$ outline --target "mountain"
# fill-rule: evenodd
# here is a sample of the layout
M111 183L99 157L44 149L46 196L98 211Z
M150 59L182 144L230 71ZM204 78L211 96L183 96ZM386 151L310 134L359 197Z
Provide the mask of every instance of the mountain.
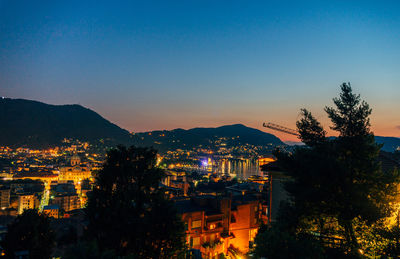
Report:
M72 138L92 142L103 140L110 145L121 144L127 145L132 144L140 146L152 146L161 151L192 148L200 146L207 147L215 147L222 143L228 147L248 144L256 146L268 146L285 145L280 139L271 134L239 124L230 125L214 128L195 128L187 130L181 129L145 132L136 134L132 137L130 133L105 119L95 112L79 105L51 105L35 101L19 99L0 98L0 145L18 147L22 146L40 148L58 145L65 138ZM392 152L400 146L400 138L376 136L376 142L384 144L382 150Z
M389 137L375 136L375 141L380 144L384 144L382 148L383 151L392 152L393 152L399 148L400 148L400 138L394 137Z
M179 149L188 149L201 146L211 148L222 144L228 146L236 146L244 144L248 144L256 146L279 145L285 145L280 139L273 135L253 128L247 127L241 124L235 124L213 128L195 128L187 130L181 129L177 129L169 131L165 130L161 131L154 131L134 134L134 144L141 146L152 146L161 151Z
M108 143L113 144L129 144L131 140L131 136L129 132L108 121L95 112L79 105L51 105L35 101L19 99L0 98L0 145L19 147L22 146L39 148L53 146L61 143L64 138L72 138L92 142L102 139Z
M379 144L383 144L383 146L381 149L382 151L389 152L393 152L400 149L400 138L394 137L375 136L375 142ZM300 142L294 142L298 145L302 145L304 143ZM330 139L334 139L335 137L332 136L328 138ZM290 144L286 142L286 144L290 145Z

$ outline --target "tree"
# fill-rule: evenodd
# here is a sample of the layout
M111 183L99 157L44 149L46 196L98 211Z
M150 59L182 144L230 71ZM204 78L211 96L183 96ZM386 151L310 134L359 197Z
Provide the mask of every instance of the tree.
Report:
M76 244L74 244L68 247L63 254L62 258L65 259L73 259L77 258L84 259L112 259L117 257L114 251L110 250L106 250L100 251L98 244L94 241L90 241L92 242L80 242ZM123 257L128 259L130 257Z
M355 229L355 224L368 226L390 215L392 211L391 205L397 193L397 186L399 182L399 175L397 171L383 173L378 158L381 146L375 143L374 136L370 129L370 122L369 117L371 110L366 102L360 100L360 96L353 93L350 84L343 83L341 87L340 97L332 99L336 107L326 107L325 109L333 125L331 129L338 132L339 136L335 138L327 138L325 130L306 108L301 110L303 116L297 123L298 130L301 139L307 146L298 148L292 153L277 152L278 163L291 178L285 187L291 198L291 204L299 218L299 222L307 223L297 227L300 232L306 231L316 233L320 236L342 236L348 250L355 254L361 249L358 240L360 236L359 228Z
M280 259L289 259L316 258L314 259L324 258L322 247L316 238L312 235L303 231L298 231L297 212L287 202L282 202L279 212L278 221L274 222L270 225L261 225L261 226L255 239L255 247L254 252L257 258Z
M156 151L152 149L131 147L127 148L121 146L108 152L107 159L97 176L93 191L89 198L86 213L89 223L86 235L96 240L102 249L113 249L118 256L133 255L142 258L172 258L184 250L184 225L178 217L171 201L166 199L163 190L159 188L159 184L164 176L164 171L156 166Z
M1 243L7 258L15 258L15 252L28 251L30 258L40 259L41 258L50 258L54 244L54 234L50 226L50 221L47 215L43 214L38 214L37 210L26 210L15 219L12 223L8 225L8 230L3 241Z

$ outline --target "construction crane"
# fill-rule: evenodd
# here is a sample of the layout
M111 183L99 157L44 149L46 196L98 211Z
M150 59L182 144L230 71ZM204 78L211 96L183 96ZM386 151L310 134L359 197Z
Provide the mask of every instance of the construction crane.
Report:
M263 125L265 127L282 132L293 135L298 136L299 136L299 133L295 130L282 126L272 123L268 122L264 122Z

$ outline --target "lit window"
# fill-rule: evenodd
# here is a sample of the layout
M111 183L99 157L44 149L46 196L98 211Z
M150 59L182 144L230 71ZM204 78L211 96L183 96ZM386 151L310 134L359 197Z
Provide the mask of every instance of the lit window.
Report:
M216 224L210 224L209 227L210 230L212 230L216 228Z
M194 220L196 221L192 221L192 225L191 228L193 229L202 227L201 226L201 220Z
M192 242L193 246L199 246L200 244L200 237L194 237L193 239L192 237Z

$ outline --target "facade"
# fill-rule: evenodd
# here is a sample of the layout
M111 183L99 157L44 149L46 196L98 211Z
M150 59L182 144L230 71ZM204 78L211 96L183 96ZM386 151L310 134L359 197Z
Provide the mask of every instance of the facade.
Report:
M5 209L9 207L10 205L10 188L3 188L1 189L0 190L0 209Z
M60 181L72 181L76 184L74 185L78 185L85 179L87 179L91 177L91 172L88 167L84 166L81 166L81 161L79 157L80 156L74 155L71 159L71 166L65 167L61 167L59 172L58 179Z
M40 202L36 196L37 195L31 194L22 194L18 196L18 214L22 214L24 210L31 209L35 209L39 207L39 202Z
M189 187L190 185L185 172L179 172L167 171L166 173L166 177L163 179L161 183L164 188L171 198L173 197L186 196L188 195Z
M47 205L49 206L44 206L43 211L43 213L48 215L49 217L58 218L59 216L59 206L57 205Z
M221 254L234 256L233 255L239 253L244 254L248 252L251 243L254 239L262 220L261 213L261 204L258 197L254 195L228 196L204 195L176 201L178 212L182 215L182 219L185 224L186 236L186 240L191 249L200 253L205 258L218 258Z
M60 209L66 212L77 209L81 208L81 205L79 197L77 194L66 194L62 195L59 195L52 198L50 202L52 206L53 205L58 205Z
M269 198L268 207L264 208L266 212L269 216L269 221L272 222L276 221L280 207L282 201L290 201L289 196L284 187L286 182L290 181L290 179L275 162L272 162L263 166L262 165L262 170L265 175L268 175L269 181Z
M58 176L55 174L51 172L45 171L39 171L37 172L33 171L30 171L26 172L22 172L15 175L14 175L13 179L19 180L17 179L22 179L39 180L49 185L51 181L57 180Z
M52 205L57 205L62 212L67 212L73 210L81 208L81 202L73 181L68 181L66 182L52 182L50 190L50 199L49 204Z

